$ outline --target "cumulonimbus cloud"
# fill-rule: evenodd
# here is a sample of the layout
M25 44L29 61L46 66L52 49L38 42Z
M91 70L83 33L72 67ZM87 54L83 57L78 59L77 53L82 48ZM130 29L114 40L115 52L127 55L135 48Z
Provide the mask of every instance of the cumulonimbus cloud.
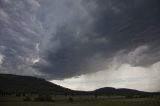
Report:
M158 55L159 57L159 47L157 46L159 43L159 38L160 38L158 29L160 28L159 16L159 11L160 9L158 5L159 1L155 0L151 1L140 1L136 0L129 2L125 0L124 1L114 0L102 0L100 1L96 0L90 1L83 1L81 6L85 9L86 13L82 12L83 13L79 12L82 16L86 15L86 17L80 17L75 13L73 20L60 25L56 30L51 40L51 45L56 43L58 43L58 47L55 52L55 45L46 53L46 57L43 59L48 62L46 65L42 64L37 64L36 68L45 73L49 73L52 78L65 78L87 73L90 73L105 69L112 59L117 56L117 53L123 51L121 55L123 56L123 53L128 53L133 50L139 47L147 51L144 51L146 55L145 57L141 57L141 59L135 59L134 56L135 54L130 53L128 56L130 60L123 60L127 62L132 65L139 66L145 66L153 64L159 60ZM137 54L140 51L137 49Z
M160 44L160 23L159 19L160 17L159 13L160 9L159 4L160 4L159 0L136 0L132 1L122 0L90 0L86 1L78 0L74 1L74 0L28 0L24 1L20 0L1 0L0 3L0 52L3 62L1 58L1 72L6 73L27 74L38 75L50 79L62 79L79 75L96 72L102 70L107 69L111 61L117 57L123 60L120 62L136 66L141 66L146 67L152 65L160 60L159 53L160 55L160 49L158 45ZM134 56L138 54L145 54L135 60ZM124 59L124 54L127 54L128 59ZM134 50L138 50L133 53L130 52ZM142 53L139 51L143 49Z

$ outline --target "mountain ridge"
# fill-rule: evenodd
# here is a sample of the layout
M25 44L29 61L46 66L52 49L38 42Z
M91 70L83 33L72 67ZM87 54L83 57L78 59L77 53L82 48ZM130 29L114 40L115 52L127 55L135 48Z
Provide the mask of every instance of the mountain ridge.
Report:
M142 91L131 89L125 88L121 88L105 87L101 88L91 91L80 91L72 90L50 82L45 80L45 79L35 77L31 76L24 76L9 74L0 74L0 91L1 93L4 92L16 93L17 92L31 93L42 94L55 94L64 95L68 94L75 95L96 95L94 94L101 95L133 95L156 94L158 93L159 95L159 92L152 92L154 93Z

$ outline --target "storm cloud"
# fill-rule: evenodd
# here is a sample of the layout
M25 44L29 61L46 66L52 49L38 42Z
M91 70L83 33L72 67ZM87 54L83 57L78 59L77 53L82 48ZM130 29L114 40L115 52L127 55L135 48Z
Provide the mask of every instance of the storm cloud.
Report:
M25 1L15 0L1 0L0 3L0 53L1 57L0 72L5 73L24 74L37 74L39 73L35 71L30 68L30 65L32 65L33 60L37 58L38 50L37 52L36 48L39 42L39 37L42 35L41 30L41 23L37 20L36 16L36 12L37 12L40 5L36 0L29 0Z
M128 64L132 67L149 67L160 61L160 47L159 49L160 41L160 1L158 0L86 0L36 0L1 0L0 3L0 73L9 73L40 76L49 79L63 79L90 73L95 73L102 70L109 70L113 63L124 64Z
M72 77L72 76L96 72L108 68L108 66L115 56L120 52L123 54L129 54L129 52L139 47L143 49L142 54L143 55L141 58L137 59L128 60L123 57L121 63L128 63L132 65L139 66L146 66L151 65L159 60L159 47L158 47L160 40L160 34L159 30L160 26L160 22L159 20L160 16L159 13L160 9L158 5L160 4L158 0L148 1L143 1L135 0L131 1L123 0L125 1L115 0L100 0L102 1L94 0L88 1L82 1L81 4L87 13L83 12L82 10L77 14L75 13L73 20L59 26L53 34L53 37L51 37L51 46L53 42L57 42L59 47L55 50L54 46L46 53L46 57L44 58L48 63L45 65L41 64L37 64L37 68L41 71L46 73L50 73L53 77L61 78ZM80 17L83 16L85 15L85 17Z

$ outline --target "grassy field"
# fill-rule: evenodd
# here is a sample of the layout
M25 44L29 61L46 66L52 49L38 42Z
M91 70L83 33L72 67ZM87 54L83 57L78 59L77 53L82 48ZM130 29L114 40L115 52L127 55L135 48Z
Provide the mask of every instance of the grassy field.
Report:
M94 97L90 96L80 96L78 97L73 97L74 101L69 101L68 97L54 97L53 96L54 100L53 102L32 102L34 101L26 102L22 101L23 98L21 97L1 97L0 106L160 106L160 98L156 97L150 98L133 98L129 99L121 97L112 97L114 98L108 97L98 97L96 100Z

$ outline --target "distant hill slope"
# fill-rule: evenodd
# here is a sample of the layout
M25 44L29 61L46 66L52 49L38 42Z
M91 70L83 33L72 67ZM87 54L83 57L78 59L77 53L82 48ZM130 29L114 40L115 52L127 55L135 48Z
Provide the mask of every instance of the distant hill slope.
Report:
M68 94L86 95L96 95L94 94L101 95L134 95L151 94L160 94L158 93L149 93L141 91L134 90L130 89L117 89L109 87L102 88L92 91L87 92L83 91L76 91L54 84L43 79L29 76L23 76L7 74L0 74L0 92L11 92L15 93L16 92L33 93L37 93L54 94L63 94L63 95L67 93Z
M1 91L18 92L25 92L42 93L46 93L63 94L69 92L69 93L73 92L72 90L62 87L47 81L43 79L29 76L23 76L7 74L0 74L0 89Z
M119 89L108 87L103 87L105 88L101 88L94 91L94 93L101 95L139 95L146 94L150 94L150 93L142 91L141 91L130 89L123 88Z

